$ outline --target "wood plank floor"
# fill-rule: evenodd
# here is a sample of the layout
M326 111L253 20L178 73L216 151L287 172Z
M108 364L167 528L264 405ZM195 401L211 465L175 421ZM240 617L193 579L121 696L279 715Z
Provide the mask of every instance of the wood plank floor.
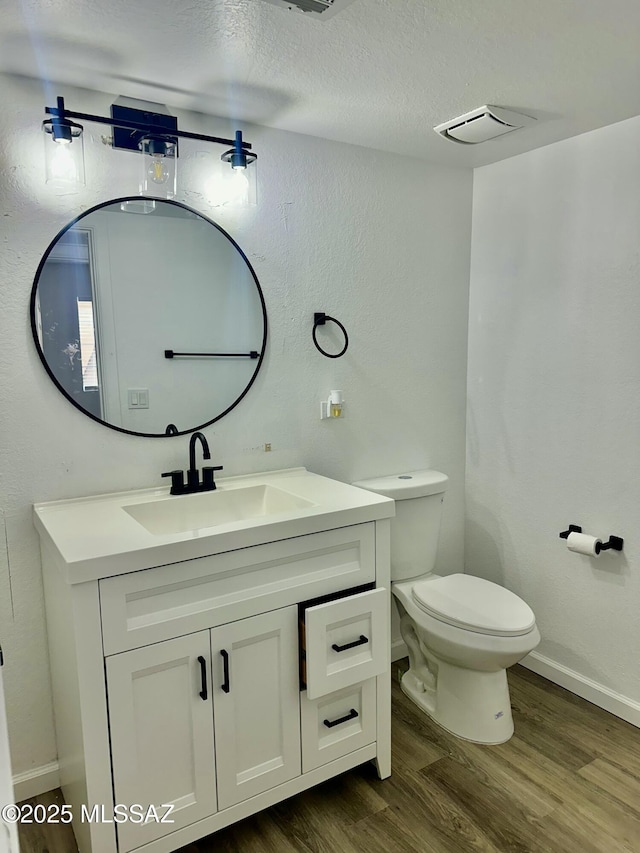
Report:
M507 744L492 747L480 746L456 739L434 725L399 690L394 663L393 710L393 774L389 780L379 781L371 764L363 766L286 801L185 848L180 853L403 853L611 853L640 853L640 730L518 666L508 671L516 733ZM24 827L20 834L22 853L78 853L70 829L62 826ZM58 790L31 801L49 803L62 796Z

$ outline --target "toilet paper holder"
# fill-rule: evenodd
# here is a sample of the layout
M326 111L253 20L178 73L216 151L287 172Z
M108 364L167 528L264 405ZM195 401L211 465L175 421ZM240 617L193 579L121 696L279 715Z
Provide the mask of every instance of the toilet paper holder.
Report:
M622 551L624 542L623 538L611 535L607 542L599 544L597 552L608 550ZM579 533L583 532L581 526L570 524L567 530L559 533L559 538L568 539L570 533L574 532Z

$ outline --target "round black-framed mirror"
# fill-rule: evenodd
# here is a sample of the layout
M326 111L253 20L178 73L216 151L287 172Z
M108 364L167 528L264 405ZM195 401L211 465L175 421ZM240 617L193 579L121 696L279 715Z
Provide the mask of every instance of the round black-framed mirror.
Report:
M147 437L187 434L216 422L238 405L252 386L263 362L267 339L266 303L256 274L243 250L221 226L180 202L136 197L115 198L90 208L62 229L48 247L37 269L30 301L31 327L36 348L49 377L68 400L90 418L120 432Z

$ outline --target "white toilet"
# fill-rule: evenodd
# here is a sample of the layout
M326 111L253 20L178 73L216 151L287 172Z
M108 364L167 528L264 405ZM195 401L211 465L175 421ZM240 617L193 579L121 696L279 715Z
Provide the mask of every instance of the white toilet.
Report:
M402 637L408 647L410 667L401 680L402 691L440 725L457 736L477 743L496 744L507 741L514 731L506 671L536 647L541 639L533 612L521 598L497 584L466 574L439 576L433 573L437 548L442 507L449 477L437 471L424 470L361 481L353 485L396 499L396 516L391 521L391 588L398 604Z

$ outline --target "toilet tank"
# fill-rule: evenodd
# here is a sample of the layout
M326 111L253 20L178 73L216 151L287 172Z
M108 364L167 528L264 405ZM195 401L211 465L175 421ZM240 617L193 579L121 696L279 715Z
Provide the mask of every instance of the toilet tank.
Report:
M396 515L391 520L391 579L395 581L413 578L433 572L435 564L444 496L448 483L448 477L443 473L433 470L421 470L398 475L392 475L359 481L352 485L392 498L396 501Z

